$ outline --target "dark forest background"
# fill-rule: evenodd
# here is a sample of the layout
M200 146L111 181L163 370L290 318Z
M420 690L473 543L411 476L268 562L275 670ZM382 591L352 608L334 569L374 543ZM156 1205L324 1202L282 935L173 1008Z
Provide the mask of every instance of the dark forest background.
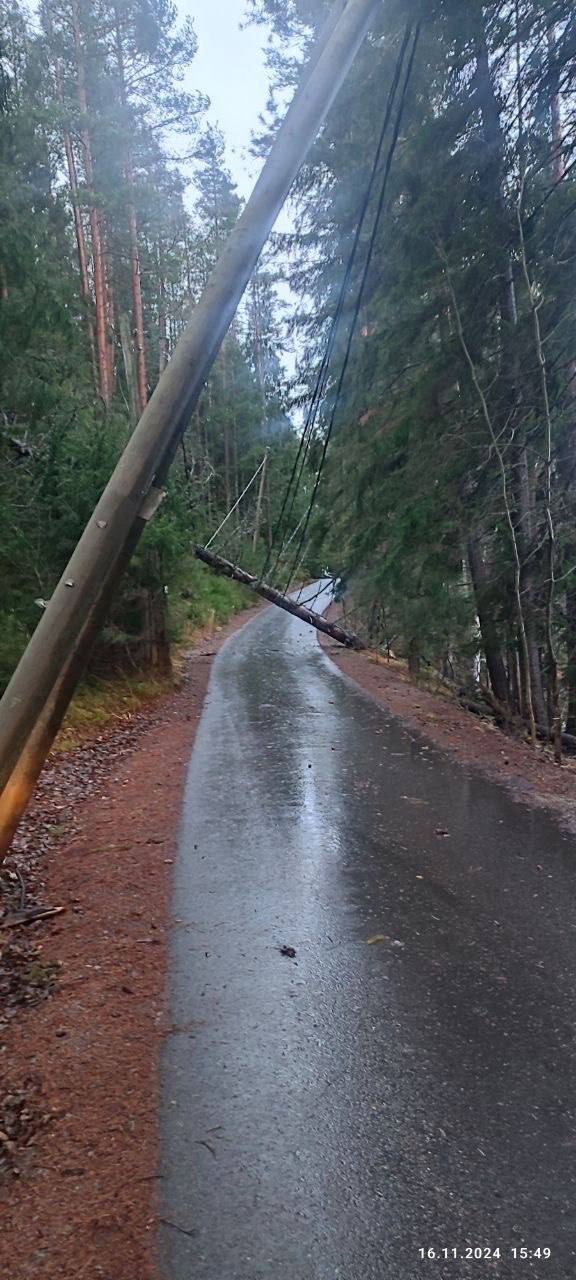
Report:
M239 601L234 588L208 576L193 559L192 545L209 537L270 449L262 501L256 484L229 526L235 558L254 568L267 557L296 453L301 407L314 386L349 256L406 25L422 25L384 205L327 459L299 568L312 574L327 565L349 587L357 618L374 643L407 658L414 672L429 670L490 705L500 722L526 725L532 733L576 735L576 20L569 0L433 0L389 0L382 11L295 186L292 232L276 233L218 360L173 471L168 496L135 558L95 658L98 670L167 665L171 642L192 622L225 615ZM0 32L0 478L1 530L0 677L5 683L135 421L165 365L241 205L224 161L224 138L205 122L206 102L182 90L181 75L195 59L195 33L165 0L46 0L33 20L16 2L2 6ZM272 25L270 112L254 147L265 153L290 87L328 7L314 0L247 0L250 19ZM292 517L301 521L318 468L371 229L368 218L354 267L328 379ZM299 367L288 385L282 357L286 287L290 283Z

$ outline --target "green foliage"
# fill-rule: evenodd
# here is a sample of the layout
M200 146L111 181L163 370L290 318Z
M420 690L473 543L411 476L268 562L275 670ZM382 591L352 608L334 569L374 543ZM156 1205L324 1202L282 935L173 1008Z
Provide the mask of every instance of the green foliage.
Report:
M183 626L223 625L237 611L255 604L254 597L252 593L229 579L216 576L196 559L191 559L185 570L186 587L181 591L181 611L184 615Z
M0 367L0 570L3 586L0 638L0 688L5 685L125 445L138 413L136 386L138 331L136 282L142 295L144 359L148 389L152 391L239 213L240 202L226 167L222 134L204 125L205 100L182 89L182 78L194 57L197 41L190 20L179 25L171 0L43 0L34 25L17 0L0 9L0 341L3 357ZM253 489L233 530L238 555L260 560L285 473L284 454L296 446L284 408L274 282L265 274L231 330L172 469L166 499L139 545L98 645L92 667L99 675L166 663L169 645L198 624L224 621L247 597L229 582L215 580L194 560L193 543L207 540L261 461L266 445L283 459L277 472L272 455L255 552L253 547L257 493ZM175 132L186 138L186 160L194 160L194 181L185 204L187 181L171 155ZM111 390L108 404L101 399L101 321ZM103 299L97 298L95 266L99 237L102 253Z
M569 443L574 411L576 232L572 112L576 26L570 4L520 0L519 5L466 5L440 0L426 12L349 368L313 529L316 549L353 588L378 636L443 668L447 654L462 680L505 672L496 694L525 714L527 697L518 691L529 674L537 721L545 729L553 717L555 651L568 668L564 709L576 725L574 568L573 437ZM364 46L297 183L298 233L289 240L294 288L308 291L299 326L304 357L300 375L312 385L354 234L405 24L423 17L420 1L382 6L379 29ZM308 42L326 12L319 0L295 0L290 6L259 0L254 12L274 23L287 48L277 81L291 73L295 33ZM349 292L348 307L357 294L366 252L366 231ZM342 357L342 332L326 401L326 420ZM472 539L481 547L474 577L468 555ZM540 350L535 329L535 303L543 336ZM559 586L551 591L550 554Z

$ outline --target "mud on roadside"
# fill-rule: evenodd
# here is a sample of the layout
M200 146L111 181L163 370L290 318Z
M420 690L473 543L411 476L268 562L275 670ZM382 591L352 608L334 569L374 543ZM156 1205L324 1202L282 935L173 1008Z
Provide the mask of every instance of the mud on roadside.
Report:
M252 608L237 615L226 627L204 632L188 657L181 687L88 742L51 760L14 845L4 876L3 906L9 914L18 909L24 884L27 900L63 906L63 915L15 929L0 928L5 963L0 972L0 1196L4 1220L0 1241L0 1275L6 1280L151 1280L155 1275L153 1249L157 1171L159 1054L165 1029L166 947L170 908L171 879L186 771L207 688L212 660L223 641L255 613Z
M475 769L506 787L517 801L545 808L553 813L564 830L576 835L576 760L567 757L561 767L555 764L551 749L539 745L534 751L528 743L505 734L488 718L479 717L461 707L448 695L432 692L412 679L401 665L368 653L346 650L321 635L321 646L340 670L407 725L418 730L436 744L453 754L460 762Z

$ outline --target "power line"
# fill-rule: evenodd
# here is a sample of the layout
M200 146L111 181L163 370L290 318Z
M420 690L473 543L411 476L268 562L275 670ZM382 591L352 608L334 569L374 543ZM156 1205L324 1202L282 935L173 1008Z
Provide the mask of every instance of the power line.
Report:
M366 284L384 207L390 173L397 145L408 89L412 74L420 33L420 24L415 29L411 52L405 77L393 134L384 170L380 195L368 248L365 264L349 330L344 358L338 381L315 483L308 508L305 522L301 532L298 548L292 564L284 591L288 590L302 551L322 474L346 375ZM407 28L400 66L400 75L403 62L403 54L411 33L411 28Z
M297 454L292 470L275 530L260 576L262 580L268 570L273 554L273 548L284 524L288 523L293 510L312 436L313 430L326 387L330 361L343 311L351 275L354 267L380 164L386 136L390 123L412 28L407 25L387 99L384 118L367 187L361 204L353 243L339 291L336 308L332 318L326 347L317 375L313 393ZM272 572L274 574L286 545L281 544L276 556ZM292 495L290 507L286 516L290 495Z
M266 458L264 458L243 491L228 512L206 545L207 550L211 546L220 532L224 527L234 512L238 507L240 503L253 484L265 464Z

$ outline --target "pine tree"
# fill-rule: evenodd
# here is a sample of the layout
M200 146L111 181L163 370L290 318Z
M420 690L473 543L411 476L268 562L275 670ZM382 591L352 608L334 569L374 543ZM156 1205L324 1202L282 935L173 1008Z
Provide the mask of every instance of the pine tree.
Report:
M568 425L574 403L574 211L570 112L575 24L568 3L463 6L441 0L426 14L357 333L316 520L316 544L355 585L355 593L400 651L444 669L447 654L459 680L480 684L503 720L518 714L545 734L558 718L557 669L567 662L563 709L574 708L574 546L570 539L566 478L572 467ZM295 289L308 288L300 332L312 385L356 225L404 23L421 17L415 4L386 7L379 32L366 44L297 185L299 213L292 278ZM278 24L279 37L310 36L324 16L320 4L275 5L262 0L257 11ZM327 419L341 357L341 337L325 402ZM291 73L293 54L290 47L278 80ZM348 299L355 297L359 267L352 276Z
M238 213L239 202L224 163L224 139L213 129L199 143L204 101L184 91L180 81L197 47L190 22L177 27L175 11L163 0L44 0L36 29L16 2L0 13L0 211L3 229L0 257L0 337L5 358L0 371L0 502L3 514L0 555L4 586L0 634L0 683L7 679L114 465L145 400L170 358L187 316ZM134 559L93 660L103 675L121 666L169 668L169 642L190 617L202 619L219 600L223 608L233 607L234 589L214 586L193 559L193 541L206 539L257 466L264 450L260 388L245 341L245 318L233 329L172 471L169 496ZM187 180L172 155L174 132L181 134L196 157L197 179L186 206ZM251 553L257 494L251 494L234 533ZM281 415L280 389L271 374L267 394L274 397L273 415ZM271 466L271 493L275 501L275 468Z

